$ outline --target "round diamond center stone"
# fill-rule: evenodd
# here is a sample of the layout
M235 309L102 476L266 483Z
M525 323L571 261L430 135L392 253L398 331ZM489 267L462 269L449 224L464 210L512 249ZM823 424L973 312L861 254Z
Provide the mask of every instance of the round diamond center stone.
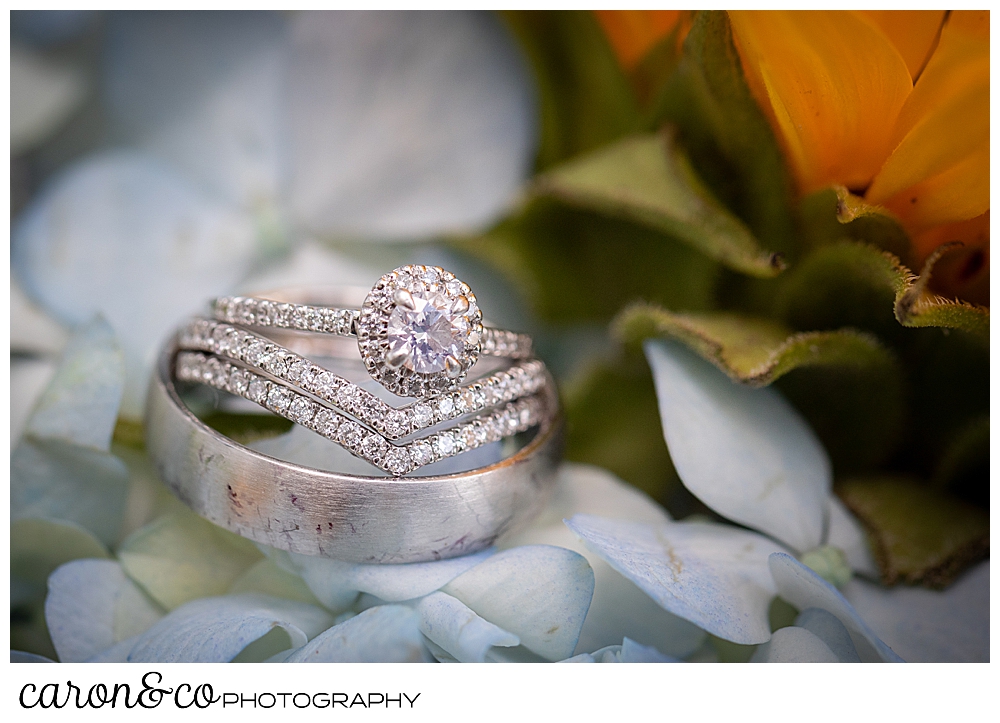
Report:
M411 310L397 305L389 316L387 333L390 351L404 350L408 356L403 366L419 373L434 373L446 370L446 358L450 355L460 359L464 351L464 340L469 327L462 315L453 312L449 301L442 293L416 292L412 296L415 308Z

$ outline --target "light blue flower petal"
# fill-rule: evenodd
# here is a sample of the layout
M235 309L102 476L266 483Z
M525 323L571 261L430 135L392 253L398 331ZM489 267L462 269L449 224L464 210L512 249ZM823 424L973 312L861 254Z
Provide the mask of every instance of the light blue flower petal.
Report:
M899 586L889 589L861 580L852 580L843 590L844 595L875 632L908 662L990 662L990 563L988 559L966 572L945 590L937 591L924 588Z
M517 635L524 647L549 660L557 660L570 656L575 648L594 591L594 575L584 557L570 550L546 545L531 545L500 552L460 575L443 587L442 591L458 599L483 618Z
M338 662L381 662L386 663L431 662L431 657L424 644L420 628L420 616L411 608L398 605L384 605L371 608L323 632L304 646L293 652L284 662L294 663L311 662L323 663Z
M802 417L772 388L753 389L731 381L724 373L674 341L648 341L644 346L653 373L665 438L680 479L693 494L719 514L775 537L801 552L820 545L827 500L832 486L831 464L825 451Z
M839 498L831 494L828 503L828 528L826 544L839 548L845 553L847 560L854 572L875 580L879 579L879 570L870 549L865 531Z
M10 362L10 440L12 450L21 438L35 405L54 376L57 368L56 361L48 357L12 356Z
M25 436L11 455L11 519L43 518L67 521L78 524L93 533L104 545L111 546L118 540L125 508L128 485L128 471L123 462L111 454L59 441L37 441Z
M10 524L10 554L11 606L42 600L44 596L49 575L62 564L76 559L87 558L109 558L108 550L94 535L79 525L64 521L41 519L18 519Z
M806 629L822 640L836 656L840 662L861 662L860 658L851 639L849 632L836 616L826 610L819 608L808 608L800 613L795 620L795 626Z
M654 647L642 645L626 637L623 642L620 654L620 662L625 663L666 663L679 662L677 659L663 654Z
M587 465L564 463L560 469L552 500L528 528L501 541L501 547L534 544L548 544L572 550L584 556L593 570L595 579L594 593L575 652L582 653L615 644L626 636L681 658L686 657L699 648L706 636L700 628L662 608L632 582L624 577L585 545L562 522L577 513L596 514L609 518L652 523L670 521L666 511L646 495L603 469Z
M129 662L229 662L245 648L276 628L284 629L293 647L300 647L331 625L332 617L325 611L312 605L261 595L247 594L194 600L174 610L136 640L127 658Z
M563 663L672 663L681 662L677 659L663 654L654 647L642 645L626 637L621 645L606 646L592 653L584 653L559 661Z
M75 330L66 347L54 377L39 399L24 431L37 439L57 440L105 452L109 450L123 390L124 376L123 357L112 329L104 319L99 316Z
M320 235L409 238L476 227L490 222L504 207L530 172L535 148L535 110L530 79L513 42L496 18L485 13L303 12L291 18L293 47L290 69L289 100L293 177L289 198L297 221Z
M768 563L780 596L800 610L818 608L828 611L839 619L848 630L855 648L862 662L902 662L901 658L874 633L840 592L810 569L786 553L778 552L770 556Z
M483 619L457 599L443 592L435 592L413 602L414 608L420 615L420 628L422 633L460 662L484 662L487 653L492 646L512 647L520 643L518 636Z
M324 605L333 610L342 609L356 598L359 592L368 593L388 602L396 602L414 599L429 594L481 562L494 553L492 548L474 554L446 560L418 563L387 565L351 563L330 559L287 552L287 558L294 571L301 575L312 592Z
M257 593L295 600L305 603L316 605L321 605L300 576L284 569L271 559L263 559L248 568L228 589L227 594Z
M256 252L255 228L248 217L230 207L213 201L157 161L137 153L120 151L97 154L77 163L51 183L17 221L12 233L12 267L27 294L60 320L73 325L90 319L95 313L102 313L114 330L124 350L126 381L121 414L139 419L157 349L171 331L188 315L203 310L210 297L227 292L247 274Z
M217 12L117 13L109 14L105 60L105 88L112 125L120 140L155 154L228 201L250 209L274 204L281 193L287 164L287 138L283 92L287 60L287 23L284 14L273 12L216 13Z
M32 355L61 355L69 339L69 332L36 304L27 297L11 273L10 278L10 346L12 352L22 352Z
M774 542L758 534L726 525L696 522L675 522L656 525L612 520L590 515L576 515L566 523L590 548L667 610L694 623L714 635L741 644L756 644L769 640L768 608L776 590L768 568L768 555L782 549Z
M759 646L749 661L753 663L834 663L841 662L833 651L827 646L825 642L813 633L802 627L789 626L775 631L769 641Z
M49 593L45 603L46 622L55 648L62 662L83 662L113 646L150 628L163 616L163 611L143 594L135 584L127 577L119 564L113 561L88 559L70 562L58 568L49 578Z
M582 653L561 661L555 661L561 663L596 663L597 661L590 653Z
M23 651L10 650L10 663L52 663L57 662L43 656Z
M165 608L171 610L193 599L225 594L236 580L261 559L261 554L252 542L211 523L185 508L180 508L139 529L123 542L118 551L123 570Z

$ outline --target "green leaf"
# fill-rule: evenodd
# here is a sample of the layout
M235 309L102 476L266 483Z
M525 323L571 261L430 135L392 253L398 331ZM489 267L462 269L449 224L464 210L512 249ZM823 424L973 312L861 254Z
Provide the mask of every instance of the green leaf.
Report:
M756 276L771 277L784 268L780 256L763 250L749 230L705 189L675 141L671 131L658 134L632 136L559 166L538 178L535 185L536 193L554 196L570 204L630 220L654 228L680 240L733 269Z
M989 415L975 416L952 435L938 460L932 480L936 488L946 490L983 508L989 508Z
M709 258L659 232L621 220L568 207L552 200L541 198L533 201L482 237L452 240L454 248L477 257L502 271L522 293L542 320L560 323L575 322L608 322L627 303L642 298L681 309L706 309L712 304L719 266Z
M519 41L532 67L538 90L541 115L541 139L536 166L541 169L582 152L590 150L639 129L640 120L635 98L609 44L590 11L506 11L500 14Z
M797 328L825 328L837 324L852 324L875 330L881 335L901 340L905 337L891 330L889 308L898 323L910 328L937 327L958 329L986 342L989 337L989 309L943 298L928 291L927 285L936 262L947 249L943 247L928 259L918 278L893 255L870 245L842 242L816 249L782 279L782 287L775 294L776 313Z
M766 118L757 105L746 83L739 57L733 44L728 18L724 12L704 11L698 13L684 43L683 54L672 82L666 85L657 104L657 120L678 125L682 141L701 177L719 199L741 218L764 245L795 260L798 241L792 214L792 185L781 150Z
M989 337L989 309L960 301L952 301L932 293L927 288L934 267L943 254L952 248L954 244L943 244L927 258L919 276L915 279L910 275L906 276L904 288L897 292L895 303L895 314L900 323L909 327L941 327L959 329L975 336L988 343Z
M799 203L798 211L807 248L817 248L836 242L851 241L872 245L890 253L908 262L912 262L912 247L908 235L896 218L883 208L869 204L842 186L832 186L807 195Z
M216 526L187 510L178 510L153 521L130 536L119 549L119 559L127 574L148 592L153 599L169 610L196 598L225 594L233 583L263 556L250 541Z
M946 587L958 574L972 564L989 556L989 513L914 481L904 478L884 477L848 480L837 485L837 494L868 529L885 584L919 583L936 588Z
M725 312L676 313L641 303L625 310L614 323L615 335L631 344L646 338L664 336L679 339L736 381L753 386L764 386L780 380L779 388L811 425L830 455L836 472L841 474L869 469L888 458L900 440L904 416L903 389L899 364L894 354L873 337L851 329L796 333L772 320Z
M643 359L630 356L615 363L600 363L563 388L567 421L567 440L565 454L568 460L589 463L606 469L655 498L665 502L680 486L680 481L671 461L663 436L653 381L648 366Z
M850 329L828 332L794 333L775 321L725 312L675 313L651 305L637 304L623 311L615 323L616 335L629 342L637 342L649 337L664 336L677 338L718 367L733 379L751 386L766 386L793 369L806 366L873 365L894 365L892 355L873 337Z

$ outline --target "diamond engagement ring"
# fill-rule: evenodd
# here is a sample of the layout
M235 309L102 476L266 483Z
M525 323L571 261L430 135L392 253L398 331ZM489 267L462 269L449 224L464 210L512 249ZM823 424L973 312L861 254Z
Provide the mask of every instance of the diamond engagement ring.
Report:
M449 272L437 266L407 265L382 276L366 297L360 309L348 309L290 303L261 298L225 297L216 300L212 308L216 320L248 326L316 332L348 337L356 336L361 357L370 375L391 392L398 395L416 397L457 388L481 355L523 359L533 356L530 336L482 326L482 315L471 289Z

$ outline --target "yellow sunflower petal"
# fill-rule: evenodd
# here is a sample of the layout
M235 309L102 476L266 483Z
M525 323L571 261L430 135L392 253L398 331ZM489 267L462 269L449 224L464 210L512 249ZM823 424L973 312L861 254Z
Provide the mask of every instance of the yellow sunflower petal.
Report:
M634 68L645 55L657 42L669 34L677 24L682 11L678 10L595 10L595 15L608 38L622 67L627 70Z
M988 12L984 22L976 21L984 14L953 12L944 27L938 47L900 113L893 135L897 145L867 192L865 200L891 208L912 232L937 224L964 220L980 215L989 209L989 70Z
M917 76L928 60L945 15L944 10L930 11L864 10L859 12L876 24L892 43L905 61L912 78Z
M731 11L734 34L750 87L776 127L802 191L806 193L835 183L858 189L866 187L889 155L893 124L913 84L902 56L876 25L856 14L842 11L777 12Z

